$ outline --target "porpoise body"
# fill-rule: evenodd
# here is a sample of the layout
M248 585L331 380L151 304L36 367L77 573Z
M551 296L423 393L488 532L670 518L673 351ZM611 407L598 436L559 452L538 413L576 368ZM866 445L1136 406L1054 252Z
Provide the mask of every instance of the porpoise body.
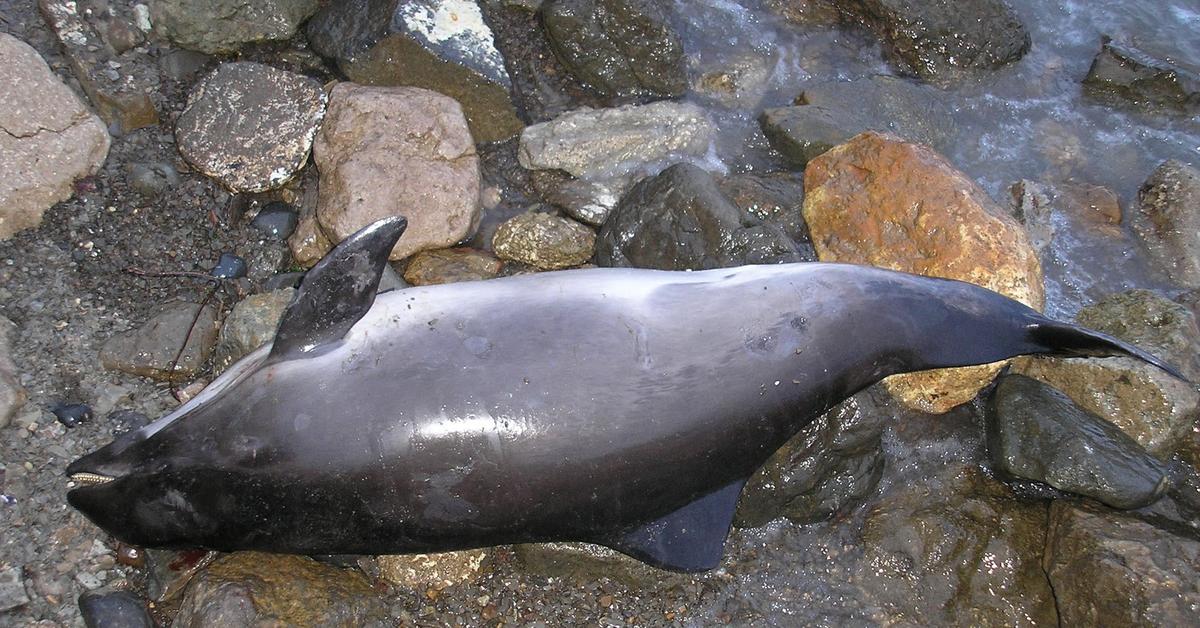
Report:
M840 401L889 375L925 369L988 363L1023 354L1130 355L1171 371L1153 356L1105 335L1048 319L1024 305L978 286L861 266L813 263L684 272L619 269L573 270L375 293L387 253L404 228L402 218L372 224L339 245L309 273L283 319L274 342L245 357L177 411L74 462L67 470L80 486L69 493L70 503L115 537L135 545L326 554L382 554L443 551L523 542L582 541L606 545L661 568L698 572L718 565L742 484L792 435Z

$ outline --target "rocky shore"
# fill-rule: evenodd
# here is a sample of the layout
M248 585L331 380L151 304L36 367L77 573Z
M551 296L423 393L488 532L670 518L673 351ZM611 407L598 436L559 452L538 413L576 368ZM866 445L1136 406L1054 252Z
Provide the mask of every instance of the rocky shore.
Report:
M16 0L0 3L0 540L0 624L40 626L465 625L1187 625L1200 605L1200 388L1128 359L1033 359L894 377L848 399L797 434L748 482L721 567L704 575L661 572L603 547L546 543L417 556L293 556L136 548L117 542L66 505L64 467L73 459L172 410L240 358L269 340L303 273L336 243L373 220L401 213L410 227L393 250L383 290L592 266L687 270L796 262L850 262L969 281L1144 347L1200 383L1200 169L1200 52L1182 38L1177 50L1144 45L1142 15L1114 0L1084 19L1014 0L748 0L740 2L605 0L104 1ZM1152 26L1194 31L1195 16L1181 8Z

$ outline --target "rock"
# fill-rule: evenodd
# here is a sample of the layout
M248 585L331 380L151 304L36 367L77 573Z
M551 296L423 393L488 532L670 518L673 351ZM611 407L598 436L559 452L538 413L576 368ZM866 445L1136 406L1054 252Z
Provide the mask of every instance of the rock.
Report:
M996 467L1013 476L1045 483L1061 490L1091 497L1115 508L1132 509L1148 505L1162 495L1167 486L1167 468L1113 424L1078 407L1064 394L1036 380L1020 375L1009 375L1001 378L991 402L988 423L989 452Z
M239 256L229 253L222 253L218 260L209 273L213 277L219 279L238 279L247 276L247 264L245 260Z
M1160 112L1174 112L1190 115L1200 114L1200 72L1171 61L1160 59L1134 47L1103 37L1101 50L1095 58L1083 83L1084 94L1109 105L1130 105L1144 110Z
M1039 256L1045 254L1054 238L1055 228L1052 218L1054 210L1054 191L1052 187L1031 180L1023 179L1010 186L1012 215L1025 227L1031 245Z
M1119 225L1122 220L1122 213L1118 197L1114 191L1106 187L1078 182L1064 182L1056 185L1055 189L1058 195L1057 200L1063 210L1086 220L1089 224L1105 226Z
M0 571L0 612L7 611L27 604L30 600L26 592L20 569L16 567L7 567Z
M156 624L150 616L146 602L130 591L117 590L108 592L98 591L87 591L79 597L78 603L84 623L88 628L154 628Z
M773 72L778 62L778 54L758 54L747 52L738 55L722 64L719 68L700 75L693 83L692 87L695 92L727 108L741 108L754 111L766 92Z
M512 218L500 225L494 236L493 245L497 257L527 264L543 270L557 270L586 263L592 256L595 246L596 235L591 229L574 221L544 213L527 212Z
M908 143L889 135L866 132L811 161L806 169L804 213L820 261L866 264L930 276L962 280L980 285L1040 309L1044 302L1041 266L1022 227L1001 209L977 185L929 148ZM1001 367L1000 363L960 369L936 370L886 378L887 389L909 407L938 414L971 399L992 380Z
M823 27L837 26L841 20L842 16L837 4L837 0L765 0L764 6L782 17L789 22L806 27L816 26Z
M179 185L180 177L174 166L165 162L157 162L155 163L134 163L127 166L128 181L131 188L143 197L149 200L156 199L168 191Z
M193 90L176 126L176 139L180 153L190 164L235 192L258 192L280 187L294 176L307 160L314 136L325 112L326 94L315 80L258 63L235 62L222 64Z
M295 232L299 219L298 215L292 207L279 201L273 201L261 209L251 222L252 226L265 236L279 240L286 240Z
M874 392L864 391L846 400L805 427L774 454L751 478L743 490L734 523L739 527L759 527L782 515L795 523L805 524L824 520L866 497L877 485L884 468L884 458L880 447L882 428L891 415L872 399Z
M600 577L607 577L635 589L645 589L662 586L684 577L659 570L637 560L603 546L583 543L556 543L527 544L514 546L515 553L525 572L551 578L565 578L581 582L593 582Z
M332 244L322 230L316 213L300 216L296 229L287 241L290 250L294 261L304 268L310 267L320 260L332 248Z
M604 96L615 97L672 98L683 95L687 87L682 44L678 35L670 26L664 5L649 0L550 0L541 7L543 25L556 55L572 74Z
M402 259L420 251L449 247L468 237L478 223L480 212L480 167L474 144L459 104L448 97L427 90L408 87L367 87L341 82L332 91L327 116L314 145L315 162L321 174L317 216L323 231L336 243L368 224L388 216L405 215L409 226L391 254L392 261Z
M790 172L778 172L763 175L751 174L734 174L719 179L718 184L722 193L740 210L750 214L765 223L779 226L797 244L803 261L816 261L816 254L813 249L808 228L803 216L803 204L804 196L802 175Z
M1016 360L1014 371L1042 381L1063 392L1082 408L1115 424L1153 454L1164 458L1187 438L1200 411L1200 394L1193 385L1178 380L1152 366L1130 358L1084 359L1027 359ZM1200 373L1197 354L1200 338L1196 318L1188 308L1146 290L1134 290L1113 295L1081 311L1075 320L1081 325L1107 333L1138 346L1172 363L1194 382Z
M6 33L0 33L0 178L0 240L7 239L20 230L38 226L45 210L72 195L74 180L97 173L107 156L110 140L103 123L53 73L33 48Z
M914 84L901 78L886 76L873 76L861 79L806 84L795 105L765 110L759 118L760 124L771 145L796 167L801 168L812 159L863 131L873 130L890 132L906 140L931 146L942 151L951 148L955 135L953 115L933 88Z
M118 26L135 19L129 3L103 3L103 7L67 0L38 0L38 6L47 23L55 33L76 78L98 113L112 132L117 135L159 124L158 114L149 94L159 89L157 71L146 71L145 65L132 62L128 48L121 50L126 44L114 46L108 42L124 27ZM130 37L139 38L140 34L126 33Z
M489 279L498 276L503 266L500 260L483 251L467 248L456 248L417 253L409 263L404 273L404 279L413 286L432 285Z
M875 593L871 602L915 625L1056 626L1055 596L1041 569L1041 555L1045 545L1046 505L1014 498L1003 486L981 475L977 468L960 463L943 463L943 471L919 482L895 483L868 510L863 526L861 545L866 552L856 581Z
M1200 287L1200 170L1177 161L1170 160L1161 164L1139 189L1138 202L1130 215L1133 228L1153 260L1174 282L1189 288Z
M602 226L621 196L631 183L631 176L618 176L597 181L575 178L565 172L554 170L542 170L534 172L531 178L539 191L539 196L548 203L563 210L571 218L592 226Z
M248 296L233 307L221 327L214 355L214 372L222 372L231 364L264 344L273 340L279 321L294 295L295 291L292 287Z
M89 405L81 403L58 403L51 407L51 411L59 422L65 427L72 428L84 423L90 422L93 417L93 413L92 409Z
M562 170L574 176L595 180L630 172L636 164L664 161L676 157L701 157L707 152L714 136L715 128L702 109L692 104L669 102L658 102L647 105L631 106L597 110L583 109L565 114L552 121L526 127L521 136L518 156L522 166L531 170L553 169Z
M1200 541L1157 529L1147 523L1091 506L1055 501L1050 508L1050 524L1045 554L1045 570L1054 591L1061 624L1065 626L1105 625L1169 626L1194 624L1196 608L1200 607Z
M220 554L204 550L170 550L144 549L146 581L146 593L149 598L158 604L164 604L176 607L192 578L216 559Z
M915 75L928 82L940 85L949 85L1020 60L1032 45L1030 35L1014 11L1002 0L838 0L837 5L879 35L890 61L901 70Z
M181 628L212 626L244 627L270 625L387 626L385 604L362 573L322 564L306 557L248 552L239 552L220 557L192 579L173 626Z
M474 0L356 0L328 4L309 23L306 30L314 49L322 55L336 60L340 68L350 80L363 85L420 87L450 96L460 103L475 141L481 143L501 140L516 136L524 126L517 114L509 94L511 83L503 58L496 49L493 34Z
M205 0L151 0L150 5L150 18L155 30L168 40L184 48L211 54L234 53L245 43L285 40L291 38L303 22L320 8L322 0Z
M379 556L377 560L381 578L393 585L406 587L423 592L430 588L440 591L448 587L474 580L482 573L489 554L487 549L475 549L462 551L428 554L394 555Z
M16 330L16 326L6 318L0 316L0 429L7 427L27 401L27 393L20 384L18 371L11 357L11 333Z
M779 227L762 223L751 215L741 211L722 195L711 175L691 164L678 164L638 183L624 196L601 230L596 246L596 263L601 266L652 268L668 270L707 269L750 264L782 263L801 260L797 247Z
M201 310L198 304L184 303L167 307L138 329L114 335L100 349L100 363L105 368L166 381L182 381L195 376L209 355L218 332L216 307L206 306ZM178 361L172 372L171 367L178 354Z

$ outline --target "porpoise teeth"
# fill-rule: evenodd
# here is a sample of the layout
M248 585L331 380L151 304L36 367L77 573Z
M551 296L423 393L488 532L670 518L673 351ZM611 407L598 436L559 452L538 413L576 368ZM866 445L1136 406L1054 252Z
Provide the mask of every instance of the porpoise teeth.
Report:
M115 478L97 474L83 472L85 473L75 473L70 476L71 480L82 486L91 486L103 484L113 481Z

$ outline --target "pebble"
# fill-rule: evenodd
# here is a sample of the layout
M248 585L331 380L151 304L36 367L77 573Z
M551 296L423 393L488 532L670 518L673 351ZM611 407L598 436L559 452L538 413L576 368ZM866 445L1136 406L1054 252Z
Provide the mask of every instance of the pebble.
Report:
M238 279L246 276L247 272L247 265L244 259L236 255L229 253L222 253L218 261L209 274L218 279Z
M16 567L10 567L0 572L0 612L7 611L21 606L29 602L29 598L26 592L20 569Z
M92 408L86 404L80 403L66 404L60 403L51 408L51 411L62 425L68 428L73 428L83 423L91 422L93 415Z
M251 222L252 226L265 235L278 240L286 240L295 230L298 223L298 213L289 205L277 200L266 205Z
M155 624L148 611L146 601L129 591L113 591L109 592L89 591L81 595L78 600L79 608L85 624L89 628L153 628Z

